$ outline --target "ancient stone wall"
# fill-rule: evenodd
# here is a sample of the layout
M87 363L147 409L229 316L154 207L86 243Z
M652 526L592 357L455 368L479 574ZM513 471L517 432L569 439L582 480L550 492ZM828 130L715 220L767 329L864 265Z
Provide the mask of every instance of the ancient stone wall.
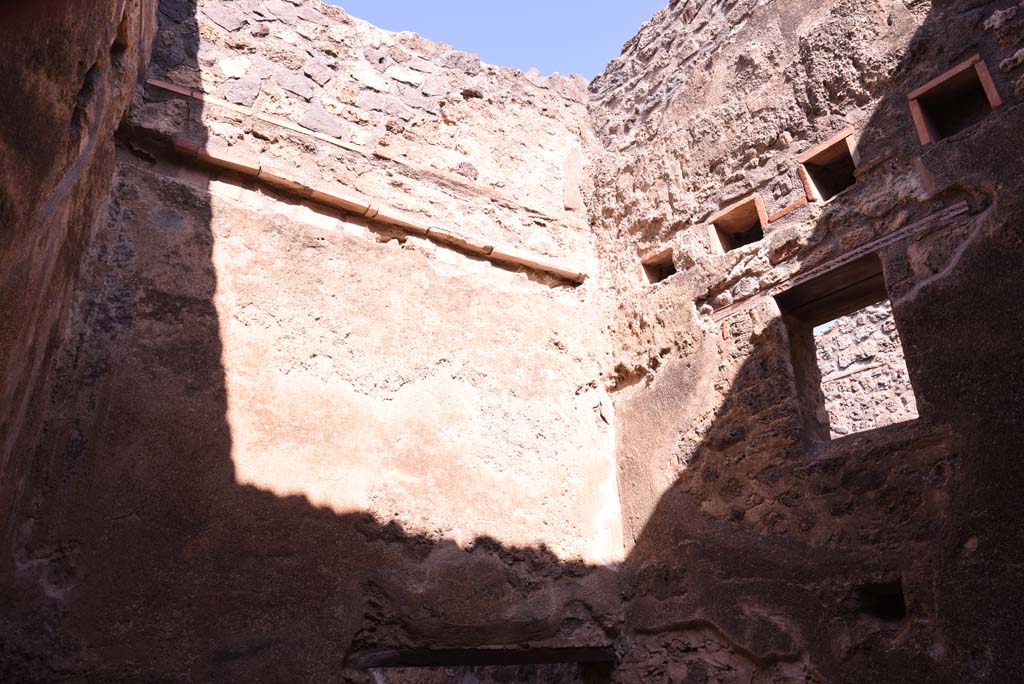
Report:
M979 628L983 619L961 592L943 590L957 581L1004 586L1014 573L962 564L981 534L1002 551L1012 548L1008 527L995 532L976 526L970 506L992 510L1011 493L986 468L1018 473L1017 466L995 465L989 450L1005 452L1002 440L960 412L981 390L985 404L1009 385L970 345L980 313L967 303L975 266L989 257L1003 264L1019 241L1019 203L1009 189L1020 115L1016 54L1021 45L1020 10L1011 3L841 2L670 3L592 85L592 118L606 153L595 156L595 195L589 202L601 243L602 279L619 303L613 324L616 356L605 377L615 405L620 491L629 556L624 567L626 633L635 635L616 675L624 681L816 681L987 680L1013 648L1008 639L972 656L948 634ZM850 286L882 288L875 300L891 299L922 418L837 441L820 422L820 372L804 366L811 328L786 303L796 298L807 305ZM908 93L976 54L985 61L1003 103L976 124L944 140L922 146L908 104ZM853 187L822 203L800 174L800 156L838 134L848 136L857 157ZM719 245L718 211L756 193L766 206L751 244L726 251ZM671 249L676 273L653 285L642 276L641 261ZM986 334L985 341L1005 353L1008 347Z
M184 135L242 160L252 160L287 177L326 189L341 187L384 201L433 223L586 265L593 243L582 201L586 148L592 137L586 115L586 83L580 78L547 77L484 64L476 57L414 35L385 32L320 2L292 2L285 0L209 1L192 10L189 2L167 2L150 77L208 96L205 106L196 106L193 97L148 105L146 116L149 128L171 135Z
M238 424L232 456L241 479L286 494L301 493L338 511L372 511L416 530L466 542L484 532L513 544L549 544L560 556L604 560L618 555L614 476L607 449L609 428L595 384L602 350L592 290L480 259L424 236L410 235L316 203L292 206L304 197L251 189L230 176L191 174L192 186L212 190L211 219L228 390L230 423ZM147 94L132 123L134 141L186 138L294 181L329 189L333 183L437 225L583 266L593 260L592 237L581 202L583 150L589 139L583 86L577 79L549 78L481 64L476 57L413 36L382 31L319 2L210 2L183 17L180 3L165 4ZM267 466L311 440L325 422L353 427L328 430L293 477L268 473ZM254 419L274 382L298 393L292 401L270 394L276 420ZM345 453L334 476L325 475L322 458L333 448ZM450 489L444 500L420 497L443 483ZM167 84L197 88L190 97L168 92ZM256 263L266 278L261 284L248 276ZM578 484L554 486L558 471ZM543 530L527 509L552 522ZM249 108L246 112L221 106L220 101Z
M33 630L63 636L48 658L65 662L71 675L91 678L326 681L369 675L350 668L354 658L383 649L430 647L519 649L608 646L620 607L609 565L623 558L610 403L598 380L608 352L596 288L574 270L570 279L530 265L553 258L590 272L595 243L582 207L584 150L590 136L582 84L482 65L476 58L417 38L379 31L319 2L161 2L153 60L121 132L109 209L88 250L63 347L55 358L52 398L29 486L38 498L19 518L32 569L21 573L26 605L53 604ZM476 251L436 228L485 241ZM317 198L363 198L363 211ZM526 254L521 263L494 258L499 249ZM394 224L396 214L427 232Z
M901 343L891 308L886 301L835 320L822 330L814 332L818 366L821 372L821 383L832 436L836 437L912 420L918 417L916 402L909 379Z
M1019 542L1021 353L1024 142L1024 14L1015 1L807 0L671 1L586 91L580 81L492 67L442 44L378 30L316 0L161 0L158 6L96 2L93 14L51 13L45 1L10 25L18 36L2 44L5 101L26 100L26 111L4 109L2 213L14 236L0 255L3 282L26 283L2 301L3 447L0 475L6 555L0 555L0 679L7 681L206 681L229 682L633 681L699 684L880 683L992 684L1013 681L1020 669L1022 552ZM813 326L888 298L917 399L919 418L831 440ZM911 115L907 94L960 63L977 73L983 59L1002 104L945 139ZM800 155L837 134L855 169L853 186L823 202ZM758 225L732 241L719 212L752 195ZM138 88L135 69L155 32L154 55Z

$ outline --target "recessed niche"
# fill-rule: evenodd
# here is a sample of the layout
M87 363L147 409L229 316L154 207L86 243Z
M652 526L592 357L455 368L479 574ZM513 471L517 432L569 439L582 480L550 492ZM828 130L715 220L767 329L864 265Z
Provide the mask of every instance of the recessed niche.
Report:
M642 269L644 278L647 284L653 285L666 279L673 275L677 272L673 260L673 250L670 248L656 254L649 256L642 260Z
M902 582L899 578L891 581L866 583L855 588L855 596L858 612L864 613L884 622L897 622L906 618L907 611Z
M123 58L129 46L130 40L129 31L130 33L130 21L126 12L122 17L110 49L111 55L115 62Z
M759 195L752 195L717 212L708 219L710 226L709 235L713 253L722 254L762 240L764 236L764 228L769 222L763 201Z
M921 144L926 145L951 136L978 123L997 107L1001 106L1002 101L985 63L980 56L976 55L908 94L909 106Z
M853 143L853 129L846 129L834 137L800 155L798 161L806 177L807 198L812 201L828 201L856 183L855 173L858 161Z
M877 254L869 254L784 292L776 297L789 337L791 359L806 437L813 441L825 441L918 418L917 404L892 311L887 298L881 263Z

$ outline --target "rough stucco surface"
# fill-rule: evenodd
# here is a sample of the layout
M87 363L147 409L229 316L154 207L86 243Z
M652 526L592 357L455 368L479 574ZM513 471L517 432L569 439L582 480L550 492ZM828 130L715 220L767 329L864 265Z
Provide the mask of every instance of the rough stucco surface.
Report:
M47 499L71 514L44 518L31 526L32 547L47 548L78 539L62 609L107 678L121 676L131 659L143 678L170 672L187 678L244 681L253 676L327 682L345 670L344 658L353 651L405 644L604 643L615 613L608 573L565 561L621 553L612 464L594 394L570 381L586 367L573 355L585 309L572 290L562 292L454 254L451 259L375 239L369 231L248 190L236 200L159 173L144 161L124 156L109 222L98 235L76 304L72 340L56 372L58 388L44 445ZM131 624L132 644L164 642L158 652L123 643L119 633ZM548 452L524 448L544 434L554 447ZM489 325L491 311L502 311L502 327ZM536 317L542 306L551 310L547 325ZM118 562L111 566L108 549L118 548ZM502 362L516 366L497 378ZM273 620L251 622L261 612Z
M304 75L311 51L329 61L314 97L412 97L390 66L415 60L455 89L441 117L441 94L427 95L402 132L368 107L352 112L365 133L447 172L447 157L475 165L479 182L455 181L371 153L347 159L343 150L301 132L258 127L261 120L143 85L123 126L107 214L91 241L51 380L54 388L46 425L35 451L34 503L21 511L23 602L51 607L32 629L61 635L58 644L24 652L43 669L57 661L67 676L102 680L327 681L368 676L345 663L353 654L404 646L606 647L619 617L613 574L606 566L623 557L609 399L598 382L607 353L595 291L522 269L509 268L231 176L183 165L168 146L178 136L243 157L251 149L284 173L342 181L373 198L509 244L587 262L594 254L582 204L581 120L585 124L585 92L578 82L493 68L448 48L372 29L318 3L277 3L275 19L255 19L264 3L162 3L149 77L186 81L189 68L229 87L220 60L245 55L265 80L256 111L299 121L312 106L277 84ZM363 68L377 74L370 89L352 79Z
M818 366L821 372L821 385L833 438L916 419L918 415L913 389L910 384L902 347L890 304L884 302L835 320L824 330L815 333Z
M162 0L157 8L131 5L131 37L116 52L141 58L155 35L147 77L197 90L193 97L136 82L132 69L110 74L97 160L67 219L43 230L35 217L65 170L36 159L31 184L13 183L6 155L1 210L18 233L2 253L4 282L17 282L26 265L67 258L68 267L17 304L4 295L3 397L30 408L3 415L4 548L0 576L0 678L13 681L419 682L584 681L707 684L1002 684L1018 677L1023 559L1019 542L1021 370L1022 197L1024 14L1017 3L889 0L674 2L657 14L593 84L502 69L408 34L387 34L314 0ZM832 440L816 418L816 392L794 351L811 333L788 320L769 288L909 226L876 250L921 417ZM176 138L250 160L298 181L346 187L439 224L581 264L589 274L582 286L492 262L176 154ZM861 161L856 184L827 204L812 201L765 226L765 239L723 255L712 254L706 221L716 209L758 191L772 213L805 196L795 157L849 125ZM905 94L977 51L1006 102L975 126L926 148L917 143ZM66 111L81 79L76 54L53 59L54 76L72 82L7 119L22 127L33 112ZM46 42L73 15L54 14L1 51L63 55ZM98 19L67 41L71 50L106 51L117 32ZM651 287L639 276L640 259L671 248L677 273ZM447 669L364 669L383 658L435 656L455 652ZM573 653L614 653L614 668L575 668ZM839 324L837 363L850 347ZM558 653L571 664L530 665ZM3 144L33 160L9 135Z

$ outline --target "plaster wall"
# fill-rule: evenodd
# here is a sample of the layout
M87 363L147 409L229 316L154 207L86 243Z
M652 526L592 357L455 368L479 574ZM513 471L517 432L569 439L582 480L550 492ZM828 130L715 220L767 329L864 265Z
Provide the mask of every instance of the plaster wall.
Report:
M582 149L588 142L584 90L578 81L495 68L444 46L372 28L320 3L164 2L160 3L153 59L121 128L109 199L92 240L81 243L85 262L49 378L53 391L33 455L32 505L18 510L23 546L32 563L16 575L27 611L44 604L15 657L33 664L20 670L40 678L57 659L71 676L115 681L170 677L217 681L366 679L352 661L380 649L440 647L523 649L608 646L619 613L612 570L623 554L610 403L598 380L606 346L595 288L505 264L316 202L297 193L180 157L174 143L183 138L302 182L326 182L445 226L505 245L586 265L595 259L583 202ZM255 80L256 100L236 107L238 90Z

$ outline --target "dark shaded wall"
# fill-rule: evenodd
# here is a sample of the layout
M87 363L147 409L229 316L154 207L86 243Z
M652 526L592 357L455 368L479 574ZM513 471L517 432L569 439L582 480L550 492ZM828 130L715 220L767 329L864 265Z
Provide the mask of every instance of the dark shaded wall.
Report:
M0 547L0 604L5 606L0 622L0 679L10 672L6 654L16 653L20 639L33 640L25 626L36 619L40 608L23 605L24 593L13 579L16 569L35 562L25 554L14 510L21 505L31 510L35 493L27 484L45 405L49 398L52 362L62 334L81 261L109 201L114 169L114 131L134 92L137 77L144 71L153 35L155 3L144 0L101 0L81 2L47 0L29 3L7 3L0 11L0 299Z

